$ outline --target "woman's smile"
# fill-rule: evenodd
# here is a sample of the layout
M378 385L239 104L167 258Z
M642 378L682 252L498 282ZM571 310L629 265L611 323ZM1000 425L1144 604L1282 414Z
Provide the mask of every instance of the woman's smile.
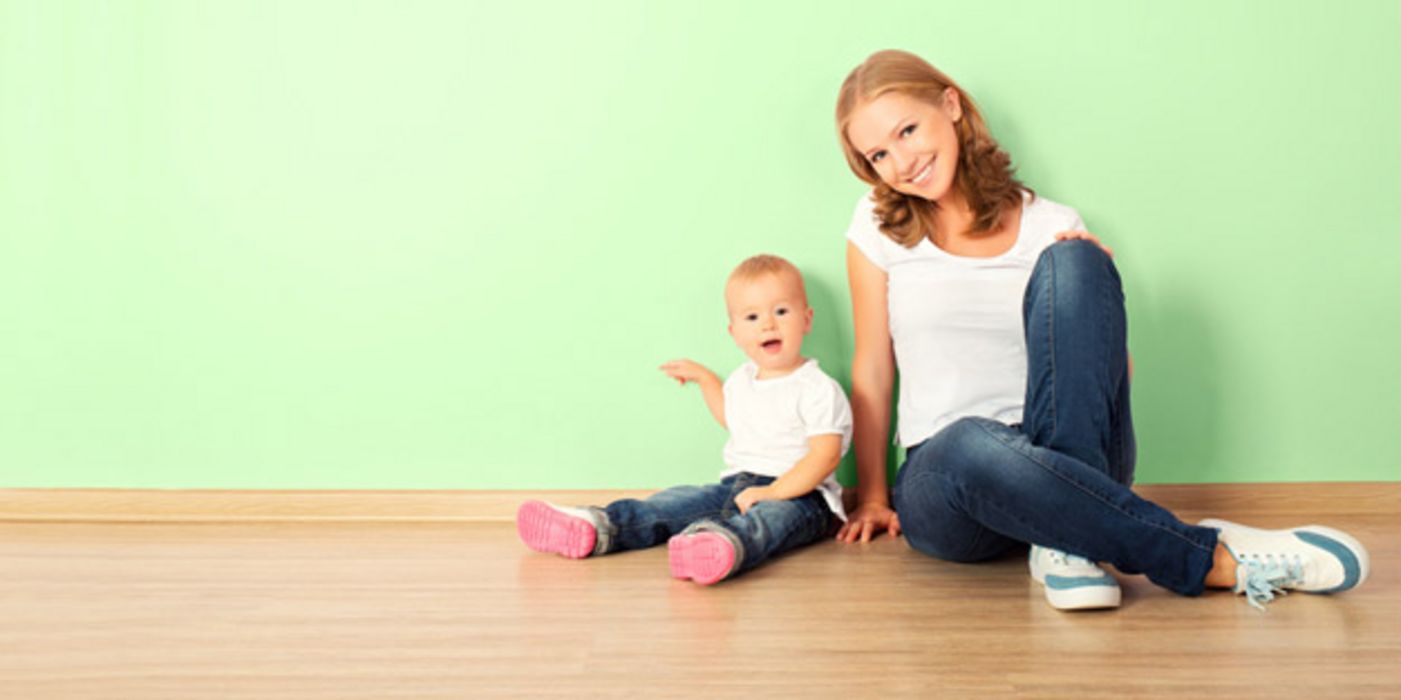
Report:
M920 187L927 185L932 179L935 159L931 158L927 164L912 177L907 179L907 183Z

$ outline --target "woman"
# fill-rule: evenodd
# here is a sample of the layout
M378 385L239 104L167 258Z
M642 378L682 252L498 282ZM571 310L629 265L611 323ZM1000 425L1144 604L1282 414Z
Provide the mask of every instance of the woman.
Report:
M1313 527L1265 532L1218 520L1189 525L1131 491L1135 454L1129 399L1129 367L1121 284L1108 250L1087 232L1075 210L1039 197L1014 178L1010 159L991 137L975 104L951 79L915 55L882 50L853 70L841 87L836 116L840 141L852 171L874 189L859 202L846 238L856 341L852 378L859 502L837 539L863 542L883 530L904 535L916 550L941 559L964 562L987 560L1029 542L1032 574L1058 609L1113 607L1119 603L1118 583L1094 562L1103 561L1184 595L1199 595L1205 587L1232 588L1258 607L1284 589L1334 593L1359 585L1368 573L1368 553L1354 538L1333 529ZM908 456L888 497L885 474L890 398L897 369L900 377L898 438Z

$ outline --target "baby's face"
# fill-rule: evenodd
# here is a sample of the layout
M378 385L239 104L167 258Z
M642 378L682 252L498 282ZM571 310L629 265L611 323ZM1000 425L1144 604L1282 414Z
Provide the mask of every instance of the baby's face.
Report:
M759 366L761 378L780 376L796 369L802 364L801 349L803 338L810 330L813 313L807 304L798 281L789 273L762 274L756 278L731 280L726 289L726 302L730 317L729 331L740 349Z

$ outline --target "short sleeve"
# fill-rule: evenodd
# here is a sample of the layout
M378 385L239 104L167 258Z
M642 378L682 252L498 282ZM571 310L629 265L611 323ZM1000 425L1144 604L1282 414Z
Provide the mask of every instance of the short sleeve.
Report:
M888 271L890 262L883 249L883 243L889 239L879 230L879 222L874 212L875 204L868 194L858 201L845 237L874 264L881 269Z
M849 447L852 434L852 414L849 402L840 385L826 376L822 382L815 382L805 388L799 403L799 413L806 437L828 434L842 434L842 455Z

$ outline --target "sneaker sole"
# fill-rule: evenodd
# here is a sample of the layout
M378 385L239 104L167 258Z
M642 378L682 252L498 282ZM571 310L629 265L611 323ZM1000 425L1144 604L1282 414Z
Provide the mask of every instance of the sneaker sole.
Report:
M584 558L592 554L596 543L597 533L593 525L584 519L565 514L540 501L527 501L521 505L517 513L516 521L519 538L532 550L548 553L554 553L573 559Z
M1118 608L1121 604L1121 589L1117 584L1111 585L1092 584L1069 588L1056 588L1047 584L1045 591L1047 600L1052 607L1061 610L1076 610Z
M672 577L679 579L690 579L699 584L706 585L714 584L728 576L735 563L735 552L732 544L721 535L713 533L702 533L691 535L677 535L668 541L669 564Z
M1353 537L1336 529L1318 525L1308 525L1300 527L1282 528L1292 532L1307 532L1336 541L1344 545L1356 559L1359 571L1357 580L1349 589L1359 587L1368 577L1370 569L1369 555L1365 547ZM1276 535L1280 530L1268 530L1244 526L1233 522L1212 518L1200 520L1198 526L1221 530L1227 527L1258 536ZM1310 591L1303 589L1295 589L1303 592L1320 593L1340 592L1347 589L1331 589L1324 591Z

